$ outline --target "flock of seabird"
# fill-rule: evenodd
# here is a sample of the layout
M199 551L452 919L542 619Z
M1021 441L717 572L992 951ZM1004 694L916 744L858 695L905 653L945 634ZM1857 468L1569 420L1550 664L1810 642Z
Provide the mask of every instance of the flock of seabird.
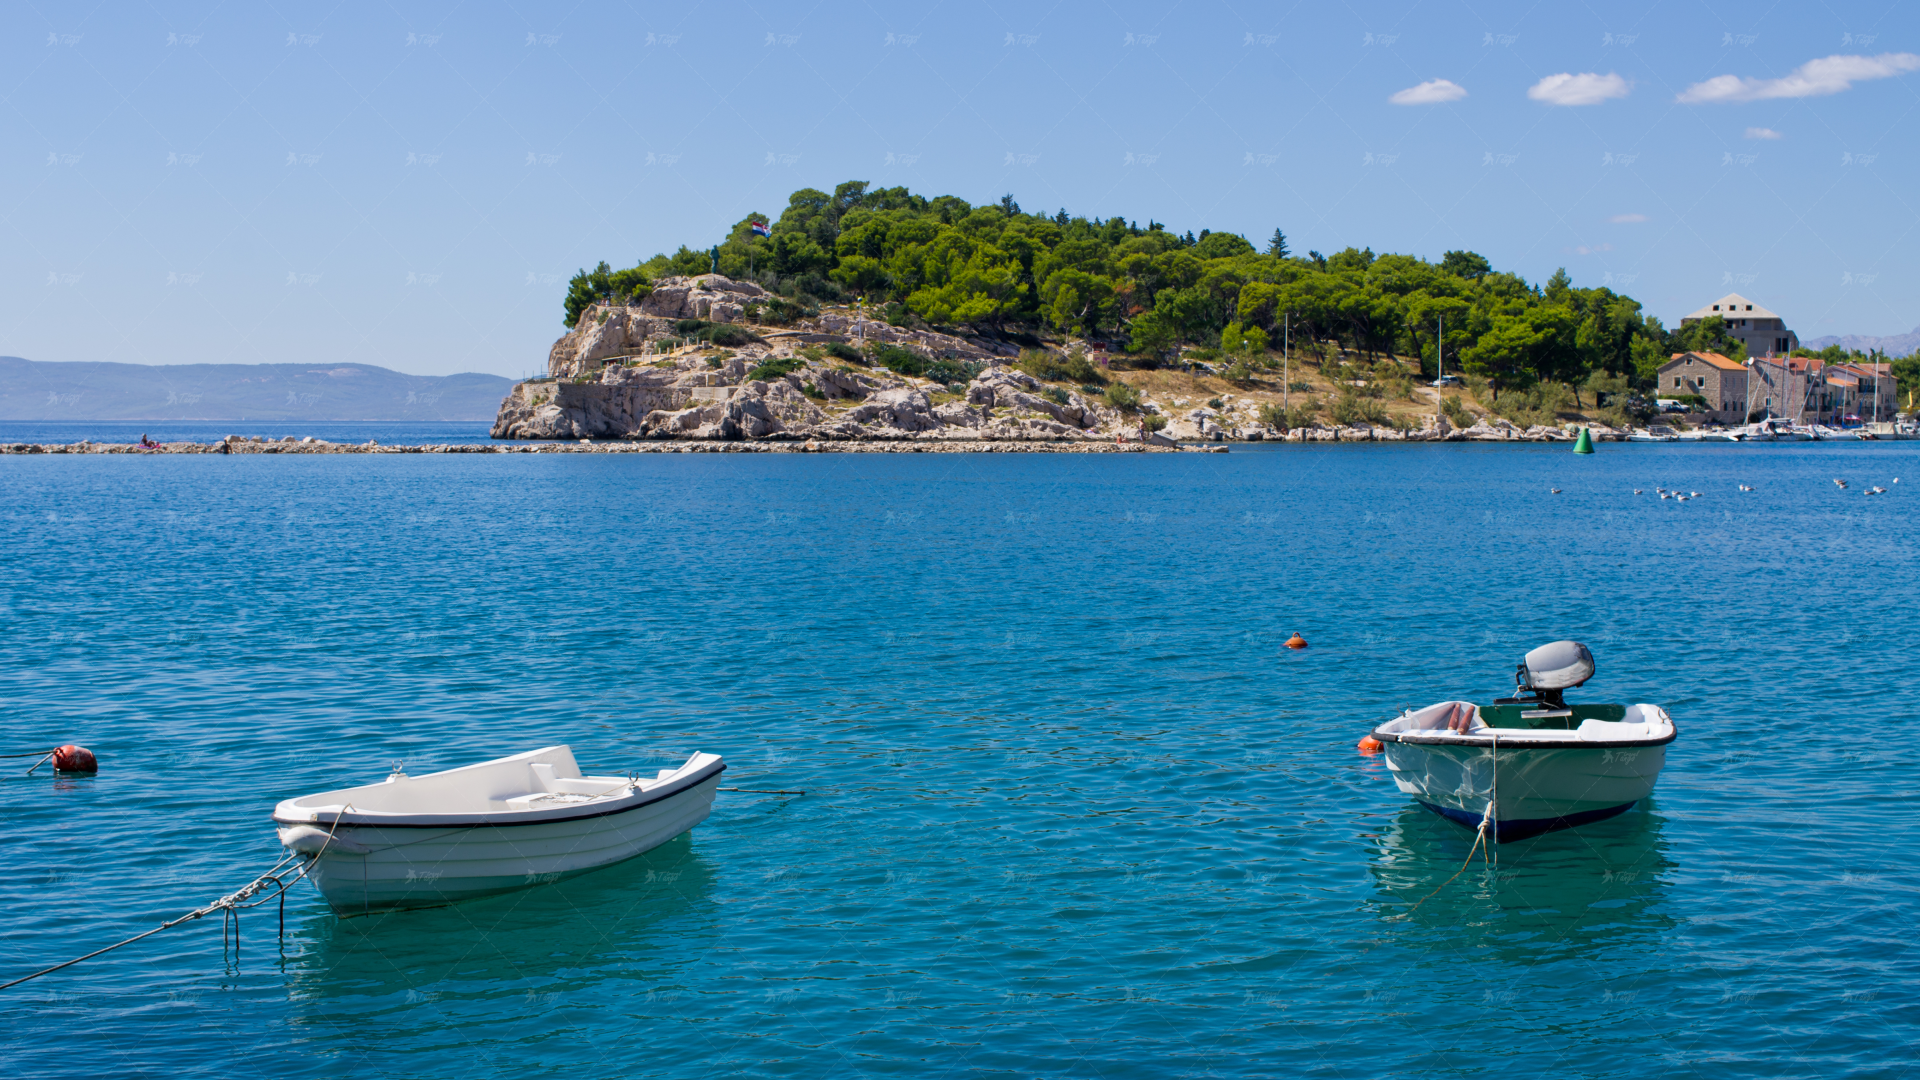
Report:
M1661 500L1673 499L1679 502L1683 502L1702 497L1702 493L1695 491L1686 491L1670 490L1657 486L1654 490ZM1886 494L1889 489L1877 485L1863 491L1864 495ZM1835 478L1832 482L1842 490L1849 490L1849 484L1845 479ZM1753 492L1757 489L1752 485L1738 484L1737 489L1742 492ZM1550 494L1560 494L1564 492L1559 488L1550 488ZM1644 493L1644 489L1632 489L1632 493L1637 496ZM1893 485L1899 483L1899 477L1892 480Z

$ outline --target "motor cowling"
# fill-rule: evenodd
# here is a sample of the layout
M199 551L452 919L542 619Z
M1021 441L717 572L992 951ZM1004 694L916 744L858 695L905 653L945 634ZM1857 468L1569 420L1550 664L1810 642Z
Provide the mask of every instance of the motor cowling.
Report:
M1583 644L1567 639L1538 647L1525 655L1516 670L1515 679L1518 696L1496 702L1503 704L1534 702L1556 709L1565 709L1563 690L1581 685L1594 675L1596 668L1591 653Z
M1538 647L1525 655L1515 678L1522 689L1541 690L1562 690L1580 686L1594 675L1596 668L1591 652L1581 643L1569 640L1562 640Z

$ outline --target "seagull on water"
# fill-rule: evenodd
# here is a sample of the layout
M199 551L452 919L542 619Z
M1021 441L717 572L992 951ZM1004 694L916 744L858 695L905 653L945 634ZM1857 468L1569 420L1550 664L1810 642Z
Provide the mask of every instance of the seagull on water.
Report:
M1847 489L1848 485L1846 481L1842 479L1836 478L1832 481L1841 489Z
M1550 493L1557 494L1562 493L1562 489L1556 488L1550 488Z

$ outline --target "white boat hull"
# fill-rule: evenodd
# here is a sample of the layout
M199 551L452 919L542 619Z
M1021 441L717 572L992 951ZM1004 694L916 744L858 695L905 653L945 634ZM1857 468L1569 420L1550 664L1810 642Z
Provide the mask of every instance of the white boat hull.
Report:
M511 788L452 813L367 810L367 803L421 801L405 791L390 795L377 784L284 802L274 812L282 844L311 858L307 875L337 914L351 915L398 908L433 907L559 880L634 858L687 832L708 818L724 764L714 755L700 754L654 781L627 785L616 778L561 777L561 783L590 788L603 779L622 784L605 794L518 797L519 809L499 810ZM452 772L417 779L423 788ZM551 749L504 762L554 755Z
M1620 708L1620 719L1608 720L1591 712L1574 727L1488 727L1482 709L1468 702L1442 702L1416 712L1411 711L1375 729L1371 738L1380 742L1396 786L1429 809L1472 828L1490 816L1495 840L1505 842L1599 820L1623 812L1651 793L1676 732L1670 716L1655 705L1639 704ZM1519 712L1520 719L1571 719L1572 711Z
M1490 795L1494 793L1494 829L1497 841L1506 842L1603 819L1625 811L1650 794L1665 761L1666 746L1625 748L1577 747L1546 749L1494 749L1489 746L1424 745L1400 742L1385 745L1385 756L1397 786L1433 811L1476 828L1486 811Z

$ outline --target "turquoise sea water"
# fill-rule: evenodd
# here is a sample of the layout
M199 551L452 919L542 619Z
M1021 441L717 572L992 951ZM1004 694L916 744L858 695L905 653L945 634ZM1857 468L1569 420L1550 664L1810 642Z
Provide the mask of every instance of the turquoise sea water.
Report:
M1292 447L1217 455L672 455L0 458L1 753L76 740L102 757L97 779L0 778L0 981L129 935L218 897L276 859L270 807L289 796L381 778L396 758L414 774L562 741L593 771L659 768L696 749L725 754L733 786L806 789L804 798L722 793L707 824L645 858L573 880L445 909L337 921L305 887L289 899L283 954L270 907L245 914L238 962L210 919L0 994L0 1061L9 1076L365 1077L726 1076L1906 1076L1916 1055L1916 787L1902 748L1913 708L1917 444L1726 447L1608 446L1586 459L1559 447ZM1681 728L1653 800L1617 819L1512 845L1407 912L1460 868L1471 834L1412 805L1354 742L1399 707L1504 692L1521 652L1568 635L1591 645L1600 665L1585 699L1664 704ZM1705 493L1684 505L1654 499L1655 484Z

